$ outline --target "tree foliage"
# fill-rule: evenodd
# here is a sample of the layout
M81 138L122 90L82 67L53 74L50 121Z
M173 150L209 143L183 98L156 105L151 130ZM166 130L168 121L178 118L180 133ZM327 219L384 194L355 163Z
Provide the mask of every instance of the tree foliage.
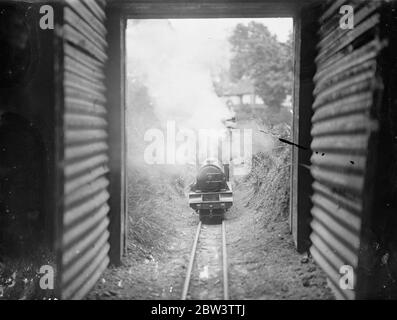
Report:
M246 78L251 79L254 84L256 92L270 108L279 108L287 95L292 93L292 72L293 68L292 55L292 41L291 36L286 43L279 42L275 36L271 34L265 25L252 21L248 25L238 24L229 40L231 44L233 56L231 62L231 76L234 81Z

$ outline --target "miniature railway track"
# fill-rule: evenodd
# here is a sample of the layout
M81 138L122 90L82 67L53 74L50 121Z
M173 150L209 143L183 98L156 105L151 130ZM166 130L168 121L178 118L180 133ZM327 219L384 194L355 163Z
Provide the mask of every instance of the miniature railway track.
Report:
M186 301L192 276L192 272L195 260L197 253L197 249L202 228L202 222L200 221L197 227L192 249L190 256L184 284L181 299ZM228 270L227 261L226 238L226 230L225 221L223 220L221 225L222 241L222 263L223 285L223 299L227 301L229 297L228 288Z

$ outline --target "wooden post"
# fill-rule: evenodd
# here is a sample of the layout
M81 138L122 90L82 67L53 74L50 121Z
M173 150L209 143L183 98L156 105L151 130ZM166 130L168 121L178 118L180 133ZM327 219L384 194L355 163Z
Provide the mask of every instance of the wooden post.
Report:
M311 124L314 82L313 84L313 78L316 68L314 60L316 55L315 44L316 46L317 14L318 6L302 7L299 15L294 21L294 41L295 47L294 62L294 105L293 128L293 142L307 148L308 149L304 149L293 147L292 158L291 193L290 218L290 227L298 252L304 252L308 250L310 245L310 226L311 216L310 212L312 205L311 200L312 190L311 185L313 181L309 170L306 166L310 166L310 161L311 153L309 149L311 141Z
M125 245L125 241L127 232L126 213L126 177L125 160L126 156L125 135L125 20L121 18L120 10L109 8L107 12L108 48L108 63L106 73L107 96L109 135L109 141L110 172L109 176L110 184L109 188L110 196L109 202L110 208L110 224L109 228L110 234L110 250L109 255L111 264L116 265L120 265Z

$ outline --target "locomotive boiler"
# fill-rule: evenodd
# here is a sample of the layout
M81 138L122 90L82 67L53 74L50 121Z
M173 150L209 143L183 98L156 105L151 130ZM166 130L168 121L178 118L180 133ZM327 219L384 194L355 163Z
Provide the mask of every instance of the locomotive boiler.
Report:
M215 159L207 159L200 167L198 170L195 183L191 184L191 189L189 193L189 206L198 213L201 219L205 217L223 217L225 212L233 205L233 193L231 184L229 180L229 165L227 164L221 165L220 162Z

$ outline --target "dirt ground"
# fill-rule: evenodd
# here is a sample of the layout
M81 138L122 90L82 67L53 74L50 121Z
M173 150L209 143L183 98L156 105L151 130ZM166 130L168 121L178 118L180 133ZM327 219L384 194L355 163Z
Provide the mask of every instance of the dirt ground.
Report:
M246 205L247 189L243 185L235 190L235 205L226 217L226 230L229 270L229 293L231 299L334 299L326 283L325 276L308 255L297 254L285 219L272 220L264 218L272 212L253 210ZM87 298L94 299L180 299L190 252L198 221L197 215L188 208L182 198L179 204L182 210L177 210L168 217L173 226L172 231L165 235L167 246L161 252L141 248L130 241L126 258L123 267L108 269ZM210 266L220 255L220 248L208 249L218 238L206 239L206 249L199 251L197 260L193 270L194 275L189 297L195 299L222 299L222 277L213 281L214 275L220 273L219 267Z
M283 219L270 220L262 225L263 217L272 213L268 212L257 212L247 207L244 200L247 192L241 190L236 194L235 205L228 218L227 231L228 254L230 267L230 299L259 299L263 300L278 299L308 300L317 299L333 299L333 295L327 286L326 279L323 273L310 257L297 253L289 229L287 221Z

